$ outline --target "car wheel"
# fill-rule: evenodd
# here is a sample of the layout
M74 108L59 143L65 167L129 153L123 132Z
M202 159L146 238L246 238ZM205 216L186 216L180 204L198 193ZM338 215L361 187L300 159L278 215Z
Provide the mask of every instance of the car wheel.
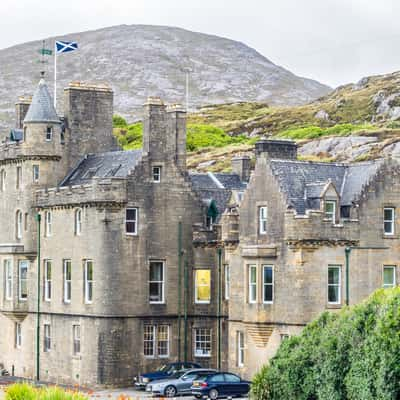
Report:
M202 395L197 394L193 396L197 399L201 399L202 397Z
M217 390L215 389L211 389L209 392L209 398L212 400L216 400L218 398L219 394Z
M164 391L165 396L169 398L176 396L177 392L176 388L174 386L170 385L171 386L167 386Z

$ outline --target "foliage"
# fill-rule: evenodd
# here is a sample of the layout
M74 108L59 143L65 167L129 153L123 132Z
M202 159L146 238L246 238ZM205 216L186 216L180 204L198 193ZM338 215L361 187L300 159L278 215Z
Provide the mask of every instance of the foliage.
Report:
M81 393L75 390L64 390L56 386L52 387L47 387L37 388L33 386L26 383L17 383L9 386L6 390L5 400L86 400L89 398Z
M352 308L346 308L339 313L325 313L307 326L299 336L291 338L283 342L275 357L271 360L270 364L263 367L253 380L252 395L259 400L371 400L375 399L386 400L395 400L400 398L400 287L392 289L381 289L376 292L366 301Z
M128 125L127 122L122 116L118 115L113 115L113 127L126 127Z

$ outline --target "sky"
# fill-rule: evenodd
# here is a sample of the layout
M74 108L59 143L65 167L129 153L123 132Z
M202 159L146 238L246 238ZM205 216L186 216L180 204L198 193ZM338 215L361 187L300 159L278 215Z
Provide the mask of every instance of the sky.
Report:
M400 69L400 0L64 0L0 0L0 48L10 47L16 44L62 34L78 32L123 24L143 24L175 26L195 31L217 35L240 41L254 48L273 62L286 68L298 75L311 78L334 87L356 81L365 76L392 72Z

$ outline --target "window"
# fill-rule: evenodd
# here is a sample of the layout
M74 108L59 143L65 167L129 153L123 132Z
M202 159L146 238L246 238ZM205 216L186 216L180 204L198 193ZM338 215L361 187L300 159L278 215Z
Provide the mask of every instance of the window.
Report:
M19 263L19 274L18 276L19 282L18 288L19 300L23 301L27 300L28 296L27 280L28 268L28 261L24 260L20 260Z
M395 217L395 209L391 207L387 207L389 208L384 208L384 234L387 235L393 235L395 231L395 225L394 227Z
M71 260L64 260L63 263L63 273L64 283L63 287L64 293L64 303L70 303L71 301L72 279Z
M1 191L5 191L6 187L6 172L3 168L0 173L0 187Z
M28 231L28 227L29 223L28 225L29 214L27 213L26 213L24 215L24 230L27 231Z
M46 141L50 141L52 140L53 132L53 128L49 126L48 128L47 126L46 133Z
M137 235L138 221L138 209L136 208L127 208L126 211L126 223L125 221L126 229L126 234L131 235Z
M195 303L210 303L211 295L211 273L210 269L200 269L195 271Z
M288 339L289 339L290 335L289 337L289 334L283 333L285 334L280 334L280 341L282 342Z
M336 201L325 201L325 218L330 219L334 224L336 220Z
M256 265L249 265L248 268L248 289L249 303L256 303L257 299L257 269Z
M239 376L233 374L229 374L225 373L224 376L225 382L237 383L241 382L241 380Z
M44 343L44 352L49 352L51 349L51 328L49 324L44 324L44 337L43 335Z
M225 299L228 300L229 300L230 286L230 269L228 264L225 264L224 268L225 280Z
M51 260L44 260L44 297L45 301L51 301L52 287L52 264Z
M93 300L93 282L94 284L93 277L93 262L90 260L86 260L84 263L84 285L85 303L87 304L91 304Z
M197 357L210 357L211 355L211 329L207 328L195 328L194 352L194 356Z
M16 237L17 239L21 239L22 238L23 226L23 216L21 211L19 210L17 210L16 215Z
M384 266L383 269L383 287L386 288L392 288L396 286L396 267L394 266Z
M160 325L158 326L157 339L157 352L159 357L168 357L169 355L169 326L167 325Z
M274 276L273 266L268 265L264 265L263 268L263 302L266 303L271 303L273 302L274 292Z
M79 355L81 351L81 329L80 325L73 325L73 355Z
M237 334L237 366L239 367L243 367L244 365L244 334L242 331L238 331Z
M144 356L149 357L154 357L155 355L155 348L154 344L155 338L155 326L151 325L144 325Z
M20 189L22 186L22 168L21 166L17 166L16 171L16 189Z
M149 302L157 304L158 303L164 303L164 263L161 261L150 262L149 275Z
M152 168L153 182L157 182L155 183L161 182L161 166L155 166Z
M12 262L10 259L6 259L5 261L4 259L4 267L5 287L5 299L8 300L12 300L12 293L13 279Z
M52 215L50 211L46 211L45 214L45 236L47 237L51 236L52 232Z
M262 234L266 234L267 230L267 207L263 206L264 207L259 207L259 233Z
M39 171L39 165L33 165L33 182L36 183L39 181L40 172Z
M210 230L214 229L213 228L214 218L211 216L206 215L206 228Z
M22 344L22 327L21 323L15 323L15 347L17 348L21 348Z
M339 266L329 266L328 269L328 303L333 304L340 304L341 302L341 267Z
M74 229L75 235L79 236L81 234L82 220L82 209L78 208L80 209L75 210L74 217Z

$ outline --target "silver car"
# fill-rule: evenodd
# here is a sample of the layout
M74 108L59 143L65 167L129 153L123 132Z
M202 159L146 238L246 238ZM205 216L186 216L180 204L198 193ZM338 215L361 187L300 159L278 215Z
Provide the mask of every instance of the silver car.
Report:
M182 371L176 373L170 377L165 379L155 380L149 383L146 387L146 392L152 392L153 395L159 395L167 397L173 397L177 395L191 394L191 390L192 382L200 377L215 373L217 370L209 369L190 369L192 370Z

